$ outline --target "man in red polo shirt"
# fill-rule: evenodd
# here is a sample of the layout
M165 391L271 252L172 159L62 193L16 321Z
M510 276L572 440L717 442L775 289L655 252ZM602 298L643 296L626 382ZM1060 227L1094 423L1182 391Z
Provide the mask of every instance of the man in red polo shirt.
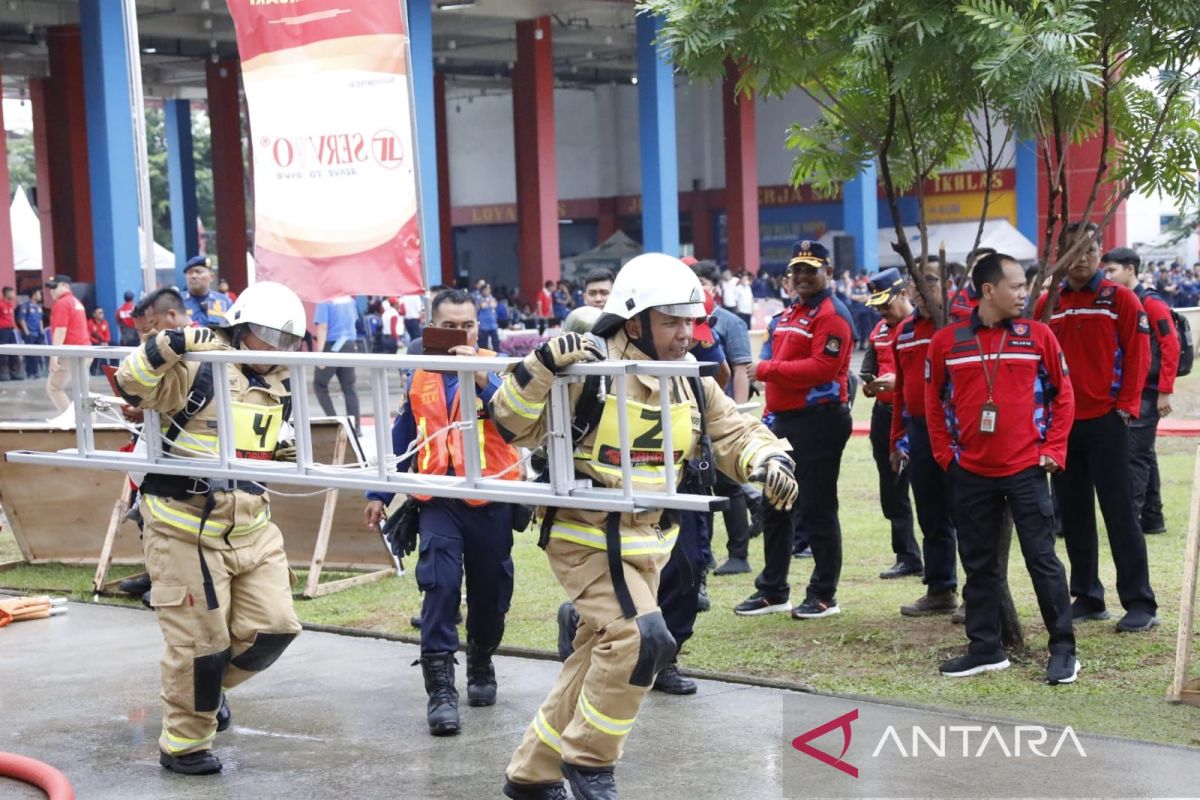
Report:
M972 277L980 303L969 317L946 326L933 335L927 354L925 404L934 457L950 474L960 550L966 578L964 589L966 631L970 641L966 654L943 663L939 671L947 677L965 677L1010 666L1001 642L998 588L1000 581L998 541L1006 507L1010 512L1050 639L1046 679L1049 684L1074 683L1079 671L1065 571L1055 552L1052 505L1046 473L1054 473L1069 462L1066 445L1074 408L1072 385L1059 345L1045 324L1019 318L1028 294L1023 268L1013 257L993 253L979 260Z
M896 374L894 346L900 323L912 313L913 308L908 296L906 282L898 270L893 267L870 277L868 284L871 294L865 305L883 315L868 337L868 348L862 363L863 395L876 399L872 411L869 437L878 475L880 508L891 527L891 543L896 562L879 576L886 579L910 575L921 575L923 571L922 555L915 538L907 472L894 473L890 464L890 439Z
M1066 229L1069 238L1088 236L1091 243L1069 268L1049 323L1062 348L1071 373L1076 399L1075 419L1068 442L1069 468L1055 478L1055 490L1062 510L1063 528L1071 570L1072 611L1076 621L1108 619L1104 590L1098 574L1098 539L1094 508L1098 497L1116 567L1118 596L1126 613L1116 626L1120 631L1145 631L1159 624L1155 595L1151 587L1145 541L1134 506L1129 471L1129 422L1139 415L1142 391L1149 366L1148 322L1134 292L1105 278L1100 269L1099 234L1095 225L1074 223ZM1040 318L1049 295L1038 300L1035 317Z
M944 468L934 459L925 412L925 360L929 343L936 330L931 312L915 284L915 280L923 280L926 293L934 304L940 306L942 295L940 264L936 258L929 258L909 289L917 309L899 325L895 346L896 380L891 432L891 467L897 474L908 473L923 541L925 593L911 603L901 606L900 611L903 616L925 616L942 613L953 613L958 604L957 583L957 547L955 527L951 517L949 484Z
M854 344L853 329L847 309L832 295L833 270L826 247L816 242L803 239L794 245L787 278L800 296L797 303L784 311L772 335L772 357L758 362L755 377L765 383L766 410L773 415L772 432L791 443L799 481L798 514L807 528L815 565L801 605L791 612L794 619L810 619L841 613L835 597L842 564L842 544L838 508L837 484L842 454L851 432L851 419L847 404L849 367ZM789 577L795 531L792 516L787 510L764 507L764 568L755 581L757 591L734 609L739 616L791 611Z
M53 345L78 345L91 346L91 341L87 318L83 304L71 293L71 278L64 275L57 275L45 284L53 300L50 318ZM47 394L60 413L64 411L72 404L64 390L70 381L70 372L67 362L52 356L49 360L49 377L47 383ZM90 367L91 359L85 362L85 371Z

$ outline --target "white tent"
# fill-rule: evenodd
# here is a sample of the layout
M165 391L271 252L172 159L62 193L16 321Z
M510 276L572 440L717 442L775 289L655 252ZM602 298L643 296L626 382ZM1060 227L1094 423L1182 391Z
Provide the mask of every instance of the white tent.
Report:
M936 255L944 242L947 260L965 262L967 256L973 247L978 230L978 222L931 223L927 228L928 251L932 255ZM986 221L979 247L993 247L996 251L1010 255L1020 261L1034 261L1037 257L1037 247L1006 219L991 219ZM878 265L880 269L902 265L903 261L891 246L896 240L896 231L891 227L878 229ZM915 257L919 257L921 246L919 229L915 226L905 226L904 231ZM820 241L833 251L833 237L842 232L827 232Z
M37 213L32 207L23 188L18 186L10 208L10 219L12 230L15 267L18 270L41 271L42 267L42 249L40 223ZM154 264L156 270L175 271L175 258L172 252L155 242L154 247ZM139 230L139 253L144 247L140 229Z
M42 267L42 248L39 218L31 205L23 188L17 186L10 208L10 222L12 230L15 270L41 271Z

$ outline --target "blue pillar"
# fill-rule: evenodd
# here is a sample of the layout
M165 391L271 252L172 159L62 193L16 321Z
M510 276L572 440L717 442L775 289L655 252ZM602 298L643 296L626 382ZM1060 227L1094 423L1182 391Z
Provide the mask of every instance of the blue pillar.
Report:
M672 63L669 54L659 52L654 42L662 23L661 17L638 13L636 21L640 152L642 188L643 242L646 251L679 255L679 220L674 80Z
M189 100L167 100L164 109L168 161L169 201L173 248L175 256L176 284L182 288L185 284L183 272L187 260L199 252L197 219L198 215L192 132L191 108Z
M139 235L138 183L134 146L134 126L131 114L131 94L122 3L105 0L80 0L80 14L93 238L97 304L104 308L111 326L116 330L115 310L123 303L123 293L128 290L139 292L142 287Z
M1038 204L1038 153L1036 141L1027 139L1016 142L1015 177L1016 209L1018 230L1035 245L1039 245Z
M431 0L407 0L413 99L416 120L415 141L419 187L418 199L421 216L421 238L426 288L442 283L438 195L434 84L434 67Z
M843 185L843 227L846 234L855 237L855 272L874 272L878 270L878 207L876 165L872 162L863 166L858 176Z

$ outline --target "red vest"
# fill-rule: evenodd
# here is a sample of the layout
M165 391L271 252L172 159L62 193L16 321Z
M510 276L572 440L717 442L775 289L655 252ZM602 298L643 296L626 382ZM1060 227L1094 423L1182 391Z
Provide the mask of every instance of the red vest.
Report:
M441 374L418 369L414 372L408 399L416 424L419 437L424 440L414 457L418 473L428 475L446 475L452 466L455 475L466 475L461 429L446 427L460 420L460 392L456 392L448 415L444 383ZM491 420L479 418L478 431L482 475L507 480L523 479L522 468L516 465L520 459L517 450L504 441ZM485 505L488 501L464 500L467 504L475 506ZM431 496L412 494L419 501L428 501Z

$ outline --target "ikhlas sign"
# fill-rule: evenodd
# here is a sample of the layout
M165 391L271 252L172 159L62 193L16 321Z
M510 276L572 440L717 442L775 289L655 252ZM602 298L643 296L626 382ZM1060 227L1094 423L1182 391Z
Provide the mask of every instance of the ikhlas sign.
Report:
M284 282L306 300L319 301L346 294L414 294L422 290L414 142L410 110L406 28L398 0L297 0L287 3L264 3L260 0L228 0L235 25L251 124L255 199L255 252L257 279Z

